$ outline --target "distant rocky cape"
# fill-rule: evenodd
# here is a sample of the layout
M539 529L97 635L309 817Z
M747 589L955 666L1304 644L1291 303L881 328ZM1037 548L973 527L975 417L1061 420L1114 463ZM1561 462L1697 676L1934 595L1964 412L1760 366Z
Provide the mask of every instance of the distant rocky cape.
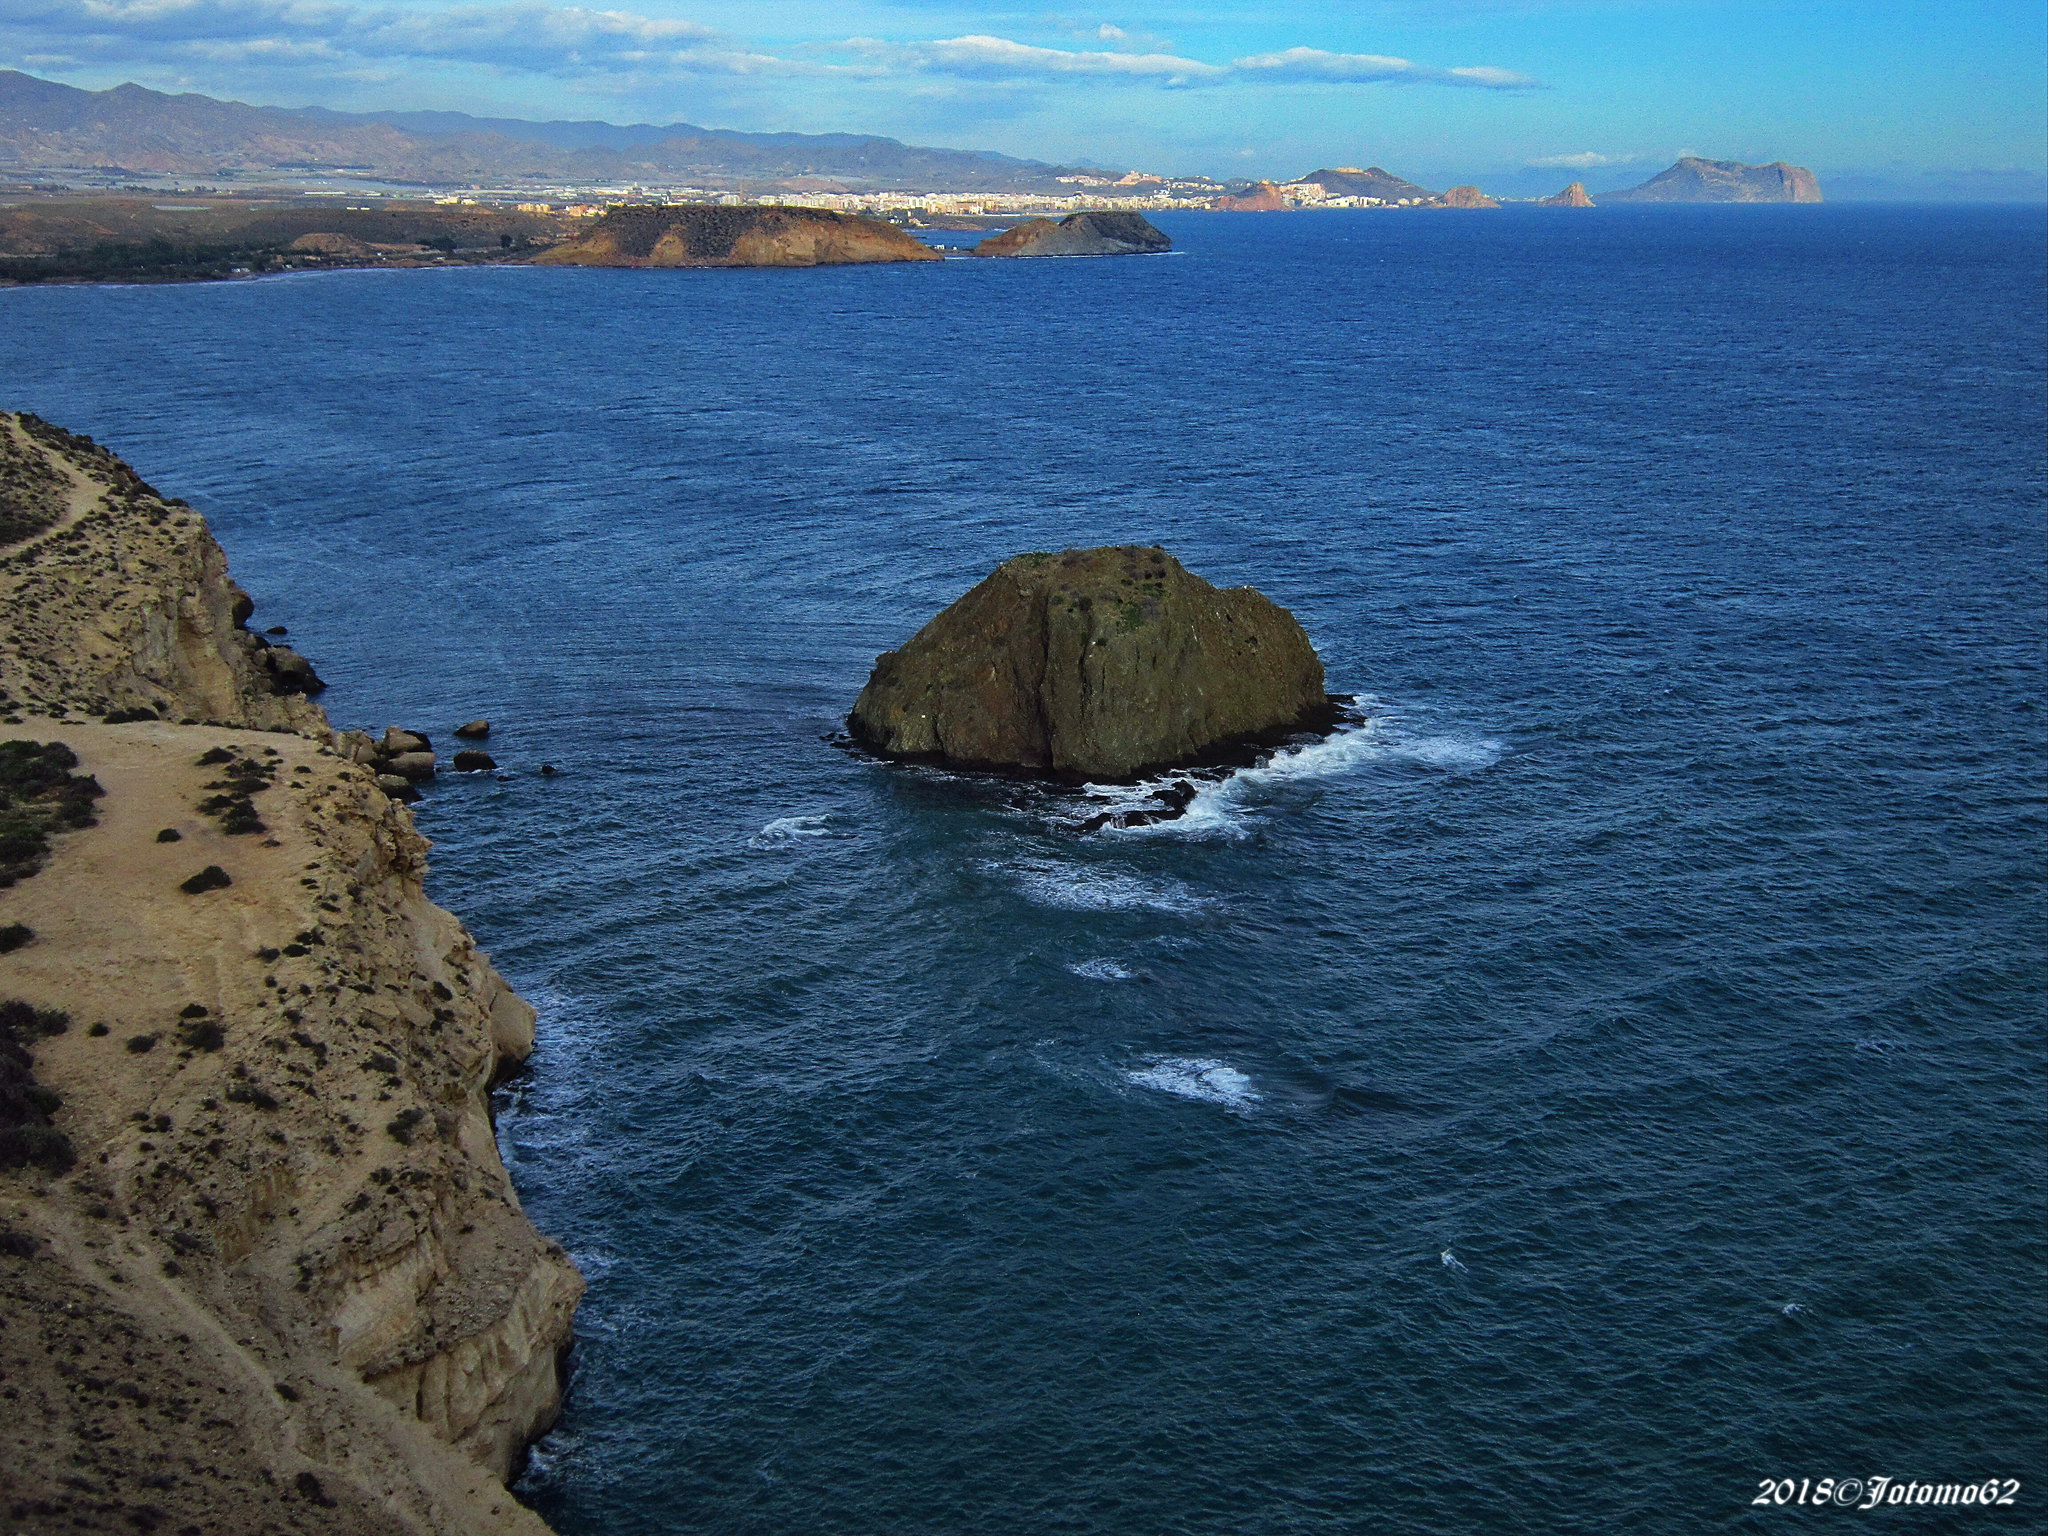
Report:
M797 266L936 260L941 255L894 225L861 216L809 208L641 205L615 208L602 215L587 232L534 258L538 264L624 267Z
M1818 203L1823 200L1818 182L1812 171L1780 161L1757 165L1687 156L1638 187L1599 193L1598 202L1765 203Z
M1155 770L1201 762L1225 747L1331 723L1336 716L1316 651L1294 617L1250 586L1219 590L1155 546L1116 546L1021 555L1009 560L925 625L898 650L882 653L848 720L855 740L881 755L1074 781L1127 782Z

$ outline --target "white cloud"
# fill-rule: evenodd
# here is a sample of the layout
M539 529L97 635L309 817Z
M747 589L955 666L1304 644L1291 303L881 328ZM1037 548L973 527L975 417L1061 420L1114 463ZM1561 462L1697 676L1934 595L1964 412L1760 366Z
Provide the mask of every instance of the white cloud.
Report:
M1355 84L1376 83L1422 83L1495 89L1527 89L1538 83L1524 74L1488 66L1443 68L1421 65L1399 57L1331 52L1307 47L1297 47L1234 60L1233 71L1270 80Z
M645 81L692 76L835 76L849 78L945 78L1008 83L1100 81L1168 88L1255 82L1420 83L1510 90L1534 84L1520 73L1489 67L1439 69L1396 58L1297 47L1217 65L1167 52L1162 41L1103 23L1072 29L1100 47L1050 48L983 34L910 42L860 38L798 46L794 58L752 50L741 40L694 22L535 0L439 7L326 0L0 0L0 58L156 66L201 63L344 71L375 61L466 64L497 71L586 79L629 76Z
M1604 166L1634 163L1643 157L1634 155L1611 156L1595 152L1582 152L1539 157L1526 162L1531 168L1554 168L1591 169Z
M853 39L842 45L845 49L914 72L950 74L983 79L1057 79L1089 75L1180 86L1217 79L1229 73L1221 67L1169 54L1055 49L1024 44L993 36L970 35L936 41L901 44L872 39Z

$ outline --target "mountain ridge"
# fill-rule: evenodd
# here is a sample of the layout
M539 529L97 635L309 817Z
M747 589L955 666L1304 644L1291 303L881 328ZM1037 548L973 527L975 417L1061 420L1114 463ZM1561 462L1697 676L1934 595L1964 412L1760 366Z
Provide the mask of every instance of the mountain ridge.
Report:
M199 175L327 167L403 180L485 180L628 181L680 177L719 183L811 176L862 182L881 190L946 182L963 190L1049 190L1069 168L982 151L917 146L874 134L749 133L690 125L620 125L476 118L460 113L342 113L329 109L256 106L193 93L167 94L131 83L91 92L14 70L0 70L0 166L96 169ZM424 120L446 127L438 133L401 125Z

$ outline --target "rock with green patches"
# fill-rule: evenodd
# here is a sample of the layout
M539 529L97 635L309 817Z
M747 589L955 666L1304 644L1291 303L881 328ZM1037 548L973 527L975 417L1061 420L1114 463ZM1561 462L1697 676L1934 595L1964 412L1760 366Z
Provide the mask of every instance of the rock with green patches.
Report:
M882 654L847 723L855 739L882 755L1072 780L1125 781L1156 769L1214 758L1231 746L1328 724L1334 716L1317 653L1294 617L1252 588L1217 589L1156 546L1117 546L1014 557L931 621L900 649Z

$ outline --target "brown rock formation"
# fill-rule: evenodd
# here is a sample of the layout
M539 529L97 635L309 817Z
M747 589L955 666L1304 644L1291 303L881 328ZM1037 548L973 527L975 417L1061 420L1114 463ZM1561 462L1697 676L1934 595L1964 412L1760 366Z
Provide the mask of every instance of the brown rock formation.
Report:
M1451 188L1438 196L1429 206L1441 208L1473 210L1498 208L1502 205L1495 199L1483 193L1477 186L1466 185Z
M1320 169L1298 179L1320 185L1332 196L1372 197L1391 204L1426 201L1439 194L1375 166L1369 168L1343 167L1332 169Z
M1757 165L1687 156L1638 187L1602 193L1602 202L1771 202L1816 203L1824 200L1812 171L1782 162Z
M1172 240L1138 213L1122 211L1096 211L1073 214L1058 221L1042 218L1027 220L979 243L972 254L987 257L1038 257L1137 254L1156 253L1171 249Z
M455 920L421 893L427 843L371 776L369 737L333 731L303 694L275 692L276 677L238 623L249 610L196 514L155 494L110 454L31 419L0 416L7 460L56 518L6 550L0 640L7 736L68 744L101 787L91 826L56 833L43 869L0 892L0 930L21 923L34 939L6 957L0 1001L67 1014L69 1027L32 1044L33 1079L73 1157L0 1171L0 1510L13 1529L203 1530L210 1536L543 1536L545 1527L501 1486L524 1444L551 1420L580 1276L522 1215L492 1138L487 1085L531 1049L534 1019ZM81 724L102 711L168 718Z
M334 232L310 232L294 238L286 248L294 252L332 256L359 258L372 256L375 247L350 235Z
M1270 182L1254 182L1246 192L1217 197L1213 206L1221 211L1280 211L1285 209L1286 204L1276 185Z
M710 206L624 206L606 211L585 234L534 257L539 264L647 267L738 266L798 266L942 259L939 253L893 225L861 216L807 208Z
M1576 180L1557 194L1537 200L1537 206L1558 207L1590 208L1595 206L1583 183Z
M1149 770L1184 763L1245 738L1325 723L1331 712L1321 662L1293 616L1250 587L1218 590L1157 547L1120 546L1014 557L928 623L899 650L881 655L848 720L854 738L882 754L1077 780L1129 780Z

